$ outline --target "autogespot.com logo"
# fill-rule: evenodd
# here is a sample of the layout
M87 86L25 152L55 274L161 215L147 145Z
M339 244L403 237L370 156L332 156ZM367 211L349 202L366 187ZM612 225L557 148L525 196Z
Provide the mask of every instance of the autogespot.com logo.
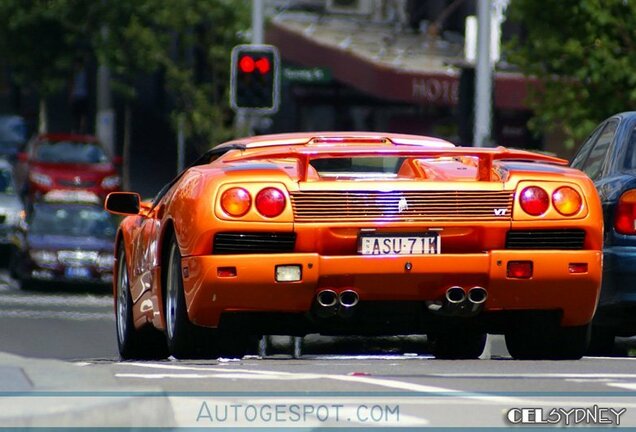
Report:
M625 407L619 409L600 407L594 404L592 407L582 408L514 408L509 410L506 415L506 420L512 424L525 424L576 425L620 425L620 418L626 411Z

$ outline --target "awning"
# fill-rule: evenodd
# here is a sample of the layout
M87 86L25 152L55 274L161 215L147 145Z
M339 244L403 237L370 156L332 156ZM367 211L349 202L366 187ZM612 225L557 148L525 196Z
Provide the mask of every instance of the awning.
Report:
M267 42L278 47L284 60L307 67L328 67L334 78L361 91L385 100L441 106L454 106L458 103L460 69L454 65L463 61L463 45L442 40L433 40L420 34L396 34L390 25L358 21L348 18L327 17L306 13L279 14L270 22L266 34ZM494 78L495 108L516 110L527 109L526 101L528 80L519 73L497 72Z

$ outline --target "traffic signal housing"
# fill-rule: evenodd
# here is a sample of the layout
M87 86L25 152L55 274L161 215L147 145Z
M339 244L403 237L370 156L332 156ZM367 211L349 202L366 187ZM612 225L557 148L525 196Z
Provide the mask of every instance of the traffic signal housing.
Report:
M275 113L278 109L280 96L279 55L277 48L270 45L237 45L232 49L231 64L231 83L230 99L231 107L236 111L241 110L266 114Z

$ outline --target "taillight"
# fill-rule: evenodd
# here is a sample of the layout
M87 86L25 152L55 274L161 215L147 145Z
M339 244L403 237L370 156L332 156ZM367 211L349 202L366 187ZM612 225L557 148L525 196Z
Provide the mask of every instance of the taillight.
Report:
M272 218L281 214L285 208L286 202L285 195L278 188L269 187L260 191L257 195L255 201L255 206L259 213L266 217Z
M636 234L636 189L630 190L622 194L615 209L614 227L616 231L621 234L629 234L631 235Z
M531 186L523 189L520 195L520 205L523 210L530 215L535 216L539 216L545 213L548 209L550 200L547 193L541 187Z
M247 213L251 206L251 197L248 191L242 188L235 187L227 190L221 195L221 208L229 215L235 217L241 217Z
M572 216L580 211L582 204L582 197L576 190L570 187L565 186L559 188L552 193L552 201L555 208L559 213L565 216Z

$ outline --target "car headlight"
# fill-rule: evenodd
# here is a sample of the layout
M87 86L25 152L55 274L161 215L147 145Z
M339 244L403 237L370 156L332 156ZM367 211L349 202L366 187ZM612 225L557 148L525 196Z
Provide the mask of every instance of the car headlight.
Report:
M37 265L44 266L49 266L57 264L58 261L56 252L47 250L30 250L30 256Z
M7 225L14 226L19 226L23 224L25 222L26 218L26 214L25 210L21 210L18 212L13 211L7 214L6 221Z
M97 267L101 270L105 270L112 269L114 262L114 255L111 253L100 253L97 258L96 263Z
M121 182L121 180L119 176L115 175L113 176L109 176L104 178L101 183L101 186L106 189L112 189L120 186Z
M53 184L51 177L45 174L37 172L31 172L29 175L30 180L35 183L44 186L52 186Z

